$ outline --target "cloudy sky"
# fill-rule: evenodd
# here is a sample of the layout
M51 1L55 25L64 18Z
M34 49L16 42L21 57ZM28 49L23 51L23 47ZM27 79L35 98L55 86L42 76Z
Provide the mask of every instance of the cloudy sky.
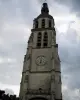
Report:
M44 0L0 0L0 89L4 89L8 92L13 94L13 93L17 95L19 94L19 87L21 78L21 74L23 65L24 54L25 56L27 46L27 42L31 32L30 31L31 27L32 29L33 19L36 17L40 14L41 7ZM57 42L59 45L59 53L61 61L62 79L62 86L63 96L64 100L80 100L80 78L79 80L80 72L80 0L47 0L50 11L50 14L54 17L55 21L55 25L57 34Z

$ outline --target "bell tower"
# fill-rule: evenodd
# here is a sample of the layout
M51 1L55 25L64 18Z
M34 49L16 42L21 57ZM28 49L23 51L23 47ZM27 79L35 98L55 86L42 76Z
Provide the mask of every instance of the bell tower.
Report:
M61 83L61 74L60 61L58 53L58 44L56 44L56 36L55 25L53 17L49 14L49 10L48 5L47 3L43 3L41 10L41 14L33 20L33 29L31 29L31 34L28 41L28 46L26 54L24 57L23 69L22 73L22 77L20 87L20 100L44 100L62 100Z

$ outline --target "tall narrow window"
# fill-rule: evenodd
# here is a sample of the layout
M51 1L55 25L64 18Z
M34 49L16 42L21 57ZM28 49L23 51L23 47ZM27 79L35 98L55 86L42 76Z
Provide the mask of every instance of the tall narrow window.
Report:
M43 46L44 48L48 46L48 35L46 31L44 34L43 42Z
M37 38L37 47L40 48L41 46L41 40L42 36L41 32L39 32Z
M36 21L35 24L35 28L38 28L38 21Z
M49 20L49 27L51 27L51 20Z
M45 28L45 19L42 19L42 28Z

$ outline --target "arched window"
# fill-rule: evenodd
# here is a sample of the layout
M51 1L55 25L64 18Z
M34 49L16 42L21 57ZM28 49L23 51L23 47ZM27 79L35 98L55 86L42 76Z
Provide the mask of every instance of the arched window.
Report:
M44 48L48 46L48 35L46 31L44 34L43 42L43 46Z
M41 40L42 36L41 32L39 32L37 38L37 47L40 48L41 46Z
M35 28L38 28L38 21L35 21Z
M45 28L45 19L42 19L42 28Z
M50 24L52 24L50 19L49 22L49 27L53 26Z

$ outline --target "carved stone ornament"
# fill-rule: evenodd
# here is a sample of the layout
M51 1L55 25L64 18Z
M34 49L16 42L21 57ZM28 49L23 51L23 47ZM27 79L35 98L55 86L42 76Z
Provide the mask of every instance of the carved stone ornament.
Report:
M55 95L55 92L54 91L50 91L52 92L50 93Z
M28 81L29 76L27 74L25 77L25 82L29 82Z
M52 45L54 45L54 39L52 39Z
M30 58L30 54L27 55L27 60L31 59Z
M24 63L26 60L26 54L24 57Z
M54 53L52 51L52 59L54 59Z
M53 74L51 77L52 82L53 81L55 81L55 76Z
M61 83L61 77L59 75L59 83Z
M32 35L30 35L28 43L33 42L33 33L30 34Z

